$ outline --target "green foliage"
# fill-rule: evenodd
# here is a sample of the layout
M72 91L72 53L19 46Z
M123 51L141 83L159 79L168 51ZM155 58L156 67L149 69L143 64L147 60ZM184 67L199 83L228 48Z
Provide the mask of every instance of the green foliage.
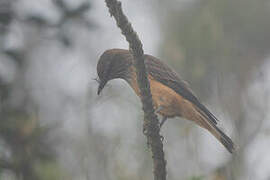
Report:
M60 167L59 166L57 162L50 161L52 162L41 163L36 166L35 169L36 172L40 178L40 180L59 180L63 179L64 180L68 180L67 176L66 178L64 174L64 173Z
M20 110L8 109L8 111L2 112L3 119L0 124L0 136L2 141L4 141L4 145L5 151L9 151L11 155L7 158L3 157L8 165L8 169L12 170L17 174L22 175L24 179L38 179L41 177L35 171L34 167L45 166L44 170L48 167L42 164L44 163L47 164L54 160L55 156L55 152L52 147L53 142L49 140L49 133L52 133L53 128L49 126L40 126L36 115L30 114L30 115L21 109Z
M263 63L265 55L269 52L270 46L270 22L268 18L270 14L268 2L263 0L254 1L250 0L223 0L219 1L211 0L201 0L188 8L172 13L169 18L168 29L166 29L165 40L161 48L162 56L169 60L172 65L177 69L184 78L194 83L193 86L206 95L209 91L209 84L204 81L206 78L209 83L218 73L233 73L240 77L241 81L245 83L252 68L257 65Z
M19 179L26 180L43 180L48 179L53 180L66 179L63 174L56 161L55 143L57 138L52 136L53 128L59 127L54 124L48 126L40 125L40 119L36 110L40 108L38 104L33 98L29 81L25 73L29 69L27 56L32 53L32 49L27 49L26 44L34 39L34 37L27 38L27 36L24 37L23 45L20 47L14 46L6 47L10 42L6 35L13 31L13 26L20 29L24 32L23 26L27 25L30 31L34 31L39 28L45 31L56 31L52 35L51 39L57 39L67 46L71 46L74 36L67 33L67 29L74 26L71 21L76 21L81 23L84 28L90 29L94 28L94 24L84 15L92 8L91 1L84 1L76 7L72 7L64 0L53 0L52 4L61 16L61 18L52 21L41 13L27 9L27 13L22 15L19 19L24 19L23 22L14 26L13 19L17 18L16 13L17 1L2 0L0 4L1 8L0 27L0 39L3 40L0 44L0 57L4 57L14 65L14 77L10 82L4 81L4 73L0 73L0 180L2 173L6 170L15 176ZM41 43L43 36L41 30L35 36L40 36ZM5 67L1 62L1 68ZM12 27L8 26L12 23Z
M189 180L204 180L203 176L194 176L188 179Z

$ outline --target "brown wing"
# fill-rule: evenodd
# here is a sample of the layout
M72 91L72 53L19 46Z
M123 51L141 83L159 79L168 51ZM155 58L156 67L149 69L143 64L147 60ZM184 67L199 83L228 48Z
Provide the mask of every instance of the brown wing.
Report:
M158 59L150 55L145 55L145 64L148 72L152 77L158 81L174 90L174 91L182 96L191 102L203 112L206 119L210 120L211 123L216 124L217 124L217 119L204 105L200 103L198 99L194 94L190 88L189 89L188 83L182 80L181 79L176 72L175 72L165 64L163 63Z

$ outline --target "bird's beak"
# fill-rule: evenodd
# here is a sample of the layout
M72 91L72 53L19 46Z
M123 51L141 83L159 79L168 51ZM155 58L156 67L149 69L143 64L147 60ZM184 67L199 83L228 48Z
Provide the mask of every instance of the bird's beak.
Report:
M101 81L99 84L98 90L97 93L99 95L103 89L107 82L105 81Z

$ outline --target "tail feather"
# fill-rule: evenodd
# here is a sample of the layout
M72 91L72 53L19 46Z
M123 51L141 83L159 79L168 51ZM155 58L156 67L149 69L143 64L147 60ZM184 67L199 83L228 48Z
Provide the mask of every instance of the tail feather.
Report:
M210 123L206 120L203 120L208 122L202 124L206 124L202 126L205 128L220 141L220 143L224 145L224 146L230 153L234 153L235 151L235 146L232 140L223 132L214 124Z
M203 111L197 106L186 100L184 100L179 103L180 105L180 110L181 114L180 115L186 119L193 121L198 125L206 129L219 140L220 143L223 144L226 149L231 153L235 152L235 148L234 144L230 138L223 132L217 127L216 122L212 121L210 117L206 115L204 111Z
M230 153L234 153L235 151L235 146L232 140L221 130L216 126L217 125L211 122L213 121L209 121L208 118L206 118L204 114L199 110L201 116L200 117L198 122L197 120L197 124L205 128L220 141L220 143L224 145L224 146Z
M225 147L230 153L234 153L235 151L235 147L233 141L223 132L216 126L214 124L214 127L217 132L217 135L215 135L216 133L212 133Z

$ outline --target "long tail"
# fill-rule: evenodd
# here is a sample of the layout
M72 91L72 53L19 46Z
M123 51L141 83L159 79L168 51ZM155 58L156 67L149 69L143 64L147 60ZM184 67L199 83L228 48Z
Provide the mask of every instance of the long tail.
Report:
M219 140L230 153L236 152L235 151L235 147L233 141L223 132L215 125L212 121L208 120L207 116L205 116L203 112L202 112L196 108L200 113L200 115L199 122L197 119L196 123L202 127L205 128Z
M178 103L179 107L179 116L185 118L185 119L193 121L200 126L206 129L219 140L220 143L223 144L226 149L231 153L235 152L235 148L234 144L230 138L223 132L218 128L216 124L217 122L210 118L213 116L215 116L210 113L211 112L207 110L208 113L205 113L205 109L202 109L196 105L189 101L184 99L180 99ZM211 115L209 118L209 112Z
M235 152L235 147L233 141L223 132L215 125L213 125L213 132L212 130L208 130L225 146L225 148L231 153Z

